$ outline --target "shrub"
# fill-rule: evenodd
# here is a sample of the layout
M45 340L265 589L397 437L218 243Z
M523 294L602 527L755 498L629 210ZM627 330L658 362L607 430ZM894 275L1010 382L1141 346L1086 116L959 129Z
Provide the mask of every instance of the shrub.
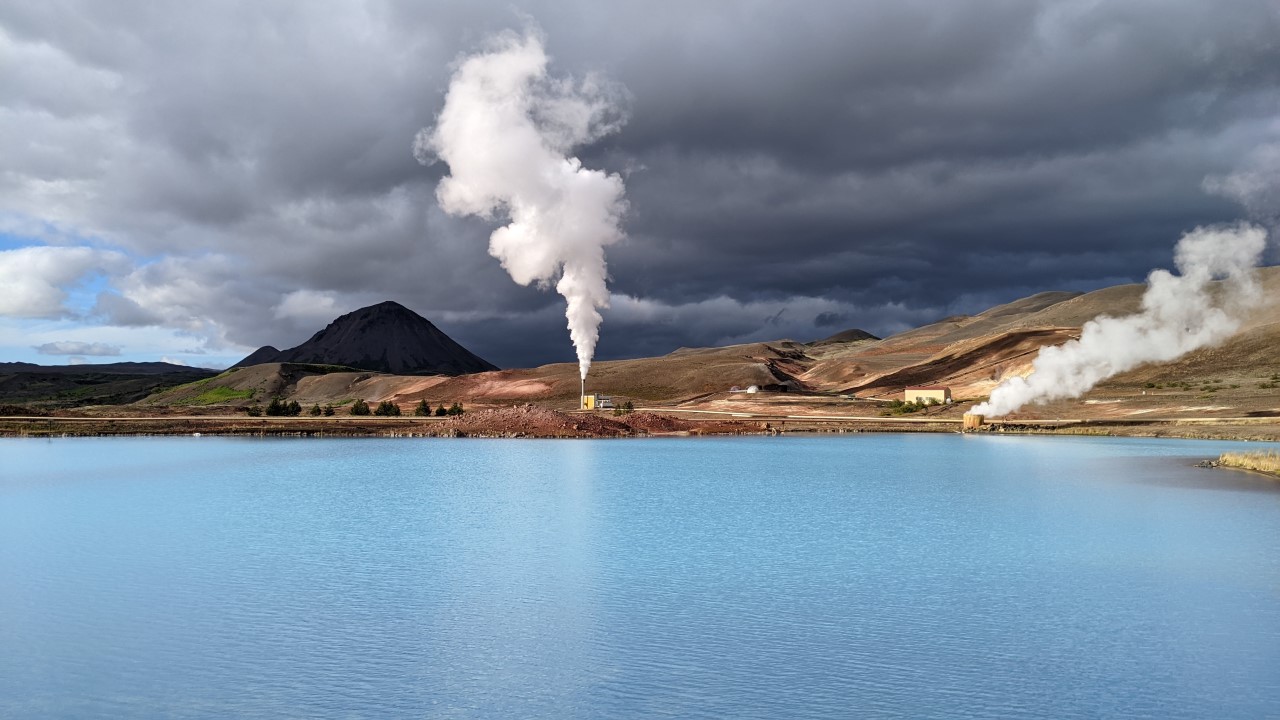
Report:
M263 411L261 407L257 405L251 405L245 409L247 414L251 417L257 417L261 416Z
M371 414L370 408L369 408L367 403L362 399L357 399L353 404L349 413L354 416L367 416Z
M302 410L301 406L295 399L286 405L286 415L295 417L300 415Z
M335 415L335 409L331 404L327 404L323 410L323 414L327 417Z
M912 402L892 401L889 406L889 413L893 415L900 415L913 413L926 408L926 403L922 401L920 402Z
M465 412L461 404L457 402L455 402L448 408L447 413L449 415L461 415Z
M319 416L323 413L317 402L309 411L309 415L313 417Z
M1153 382L1147 382L1145 385L1146 388L1155 388L1156 384Z
M1280 475L1280 453L1273 451L1264 451L1260 452L1231 452L1223 453L1219 459L1220 464L1224 466L1254 470Z
M443 404L434 412L435 416L439 417L443 417L448 414L448 410Z
M431 408L424 398L415 406L413 413L416 416L421 417L430 416L432 413Z
M375 415L380 416L392 417L401 415L401 411L398 405L389 401L381 401L374 412Z
M272 398L265 410L265 415L270 416L285 416L289 414L289 405L278 396Z

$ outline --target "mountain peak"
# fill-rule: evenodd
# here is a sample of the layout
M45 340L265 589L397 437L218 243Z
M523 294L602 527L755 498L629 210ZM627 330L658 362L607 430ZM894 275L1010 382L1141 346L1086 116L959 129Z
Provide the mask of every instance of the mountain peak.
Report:
M270 346L259 349L236 365L241 366L271 362L284 362L345 365L362 369L399 374L440 374L457 375L498 369L450 338L427 319L395 301L384 301L340 316L299 346L272 354Z
M851 328L809 344L814 345L836 343L853 342L865 340L879 340L880 338L870 333L858 328Z
M389 313L406 313L421 317L405 306L395 301L387 300L357 310L350 314L362 312Z

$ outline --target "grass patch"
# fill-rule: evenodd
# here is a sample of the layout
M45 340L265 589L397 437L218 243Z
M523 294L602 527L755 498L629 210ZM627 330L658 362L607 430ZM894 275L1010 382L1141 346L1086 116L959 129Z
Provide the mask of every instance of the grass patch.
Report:
M1280 477L1280 452L1270 451L1260 452L1229 452L1221 454L1219 461L1220 466L1259 471L1271 474Z
M342 365L326 364L298 363L283 363L282 366L320 374L324 374L344 372L371 372L369 371Z
M194 389L205 385L213 381L226 378L239 371L241 368L232 368L217 375L188 383L169 388L175 390L184 389Z
M205 391L191 400L190 403L194 405L207 405L223 403L236 400L247 399L252 399L255 394L255 390L239 390L227 387L216 387Z

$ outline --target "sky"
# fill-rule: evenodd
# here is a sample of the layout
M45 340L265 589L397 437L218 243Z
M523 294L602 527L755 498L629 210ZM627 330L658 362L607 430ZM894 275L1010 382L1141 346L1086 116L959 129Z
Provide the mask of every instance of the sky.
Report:
M489 235L504 218L447 214L435 194L449 167L415 159L414 137L436 122L457 63L502 31L533 32L542 37L555 78L600 77L618 89L620 127L574 150L584 166L620 175L625 184L624 238L606 249L610 306L604 313L596 359L655 355L686 347L786 338L809 341L855 326L882 335L1047 290L1080 290L1142 280L1153 267L1169 267L1178 236L1198 226L1249 218L1275 223L1280 167L1280 5L1272 0L1110 0L846 0L800 3L531 0L156 3L46 0L0 5L0 360L51 363L153 360L224 368L260 345L295 346L343 312L391 298L415 310L476 353L505 368L574 361L560 294L515 284L488 250ZM1265 262L1280 262L1274 238Z

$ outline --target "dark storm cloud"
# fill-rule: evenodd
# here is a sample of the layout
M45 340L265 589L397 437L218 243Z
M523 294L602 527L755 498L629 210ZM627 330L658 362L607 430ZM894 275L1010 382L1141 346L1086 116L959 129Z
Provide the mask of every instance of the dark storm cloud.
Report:
M1275 143L1280 140L1280 18L1273 2L1112 2L973 0L966 2L647 3L523 2L426 3L372 0L335 6L240 3L13 3L0 8L0 231L18 229L62 245L74 238L131 253L139 267L115 273L96 314L121 325L160 324L200 338L210 347L290 345L314 332L319 314L391 297L424 313L490 361L507 366L573 358L556 295L514 285L485 249L492 222L447 217L435 206L434 189L445 168L418 166L409 145L440 109L452 62L494 32L533 20L544 30L556 73L603 72L630 90L628 125L582 152L585 164L625 174L630 205L627 240L608 252L615 307L606 313L599 350L602 359L785 335L808 340L854 325L880 334L1042 290L1089 288L1143 277L1152 266L1167 265L1180 232L1274 204Z

